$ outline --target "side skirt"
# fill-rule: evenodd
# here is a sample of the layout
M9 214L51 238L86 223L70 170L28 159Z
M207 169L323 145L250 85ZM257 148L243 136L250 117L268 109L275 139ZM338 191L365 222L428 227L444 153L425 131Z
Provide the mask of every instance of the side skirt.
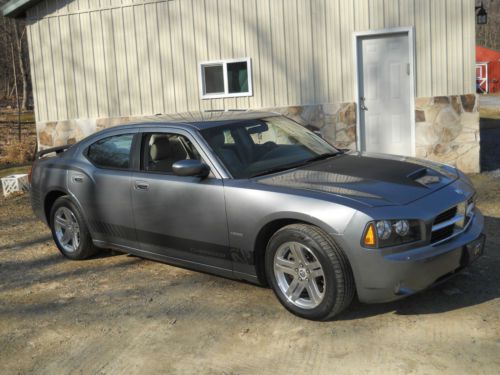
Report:
M126 253L172 265L197 271L204 272L238 280L244 280L254 284L260 284L256 276L238 272L233 272L232 270L208 265L155 253L150 252L131 247L121 245L101 240L93 240L94 245L100 248L106 249L110 249Z

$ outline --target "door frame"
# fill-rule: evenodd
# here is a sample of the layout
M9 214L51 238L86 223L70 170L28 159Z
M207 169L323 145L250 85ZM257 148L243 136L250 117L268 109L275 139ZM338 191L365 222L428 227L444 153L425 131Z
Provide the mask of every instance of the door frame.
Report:
M410 70L410 114L411 136L411 156L415 156L416 152L415 119L415 99L416 95L415 88L415 39L414 26L408 27L400 27L388 28L377 30L373 30L353 33L353 40L354 62L355 67L354 74L354 101L356 104L356 143L358 151L361 151L361 137L365 135L361 131L359 97L360 88L359 87L359 80L361 64L360 63L359 42L363 37L370 36L386 36L392 34L407 34L408 38Z

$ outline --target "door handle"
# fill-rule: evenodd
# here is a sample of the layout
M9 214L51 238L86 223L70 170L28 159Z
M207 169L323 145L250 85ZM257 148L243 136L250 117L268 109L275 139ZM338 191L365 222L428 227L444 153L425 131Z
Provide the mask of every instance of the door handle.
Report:
M363 96L364 97L360 97L360 109L364 111L367 111L368 109L365 104L365 101L367 99Z
M143 181L135 181L135 189L138 190L148 190L149 188L149 184Z
M72 177L72 181L76 183L80 183L83 182L84 178L83 175L73 175Z

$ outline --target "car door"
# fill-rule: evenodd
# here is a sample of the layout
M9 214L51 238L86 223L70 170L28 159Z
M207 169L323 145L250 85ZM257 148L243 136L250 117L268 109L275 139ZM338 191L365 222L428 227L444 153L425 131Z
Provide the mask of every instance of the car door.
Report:
M132 247L136 246L136 241L130 192L131 188L131 178L132 156L135 140L138 135L136 131L128 131L121 133L112 133L96 140L90 141L82 146L81 160L75 163L74 168L68 172L68 185L71 192L85 212L94 240L101 241L105 243Z
M231 261L228 243L228 232L225 208L223 181L214 171L210 164L212 171L207 178L173 175L172 164L178 160L195 158L208 162L206 155L189 133L180 129L161 131L142 132L141 161L138 171L132 173L132 200L137 236L142 250L159 256L164 260L214 272L225 270L231 272Z

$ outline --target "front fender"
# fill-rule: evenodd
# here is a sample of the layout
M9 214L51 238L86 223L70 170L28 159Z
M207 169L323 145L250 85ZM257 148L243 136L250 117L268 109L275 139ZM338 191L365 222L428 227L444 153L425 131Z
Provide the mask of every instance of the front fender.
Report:
M255 275L254 253L256 249L257 240L262 229L274 222L302 222L317 226L327 233L332 236L338 236L342 234L355 213L355 209L336 203L322 200L317 198L272 191L249 189L244 189L240 187L225 186L226 208L229 232L229 243L233 257L234 272Z

